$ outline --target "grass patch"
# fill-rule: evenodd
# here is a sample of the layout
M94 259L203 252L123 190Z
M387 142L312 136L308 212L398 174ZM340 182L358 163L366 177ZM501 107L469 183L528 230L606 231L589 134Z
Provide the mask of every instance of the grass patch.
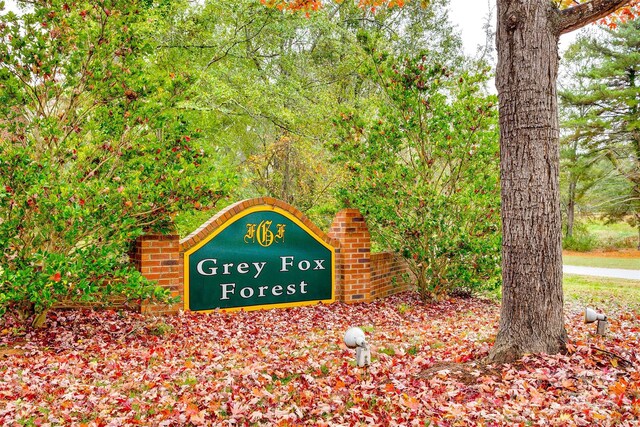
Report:
M640 270L640 259L630 258L603 257L563 255L563 264L568 265L594 267Z
M607 224L601 220L592 219L586 222L585 227L588 235L593 236L596 242L597 247L603 249L633 248L637 246L638 240L638 232L637 228L631 226L626 222L623 221L615 223Z
M574 231L572 238L563 238L563 248L569 250L573 250L581 252L585 252L598 249L603 250L611 250L627 248L636 248L638 244L638 232L637 228L631 226L626 222L622 221L608 224L603 220L594 218L584 217L575 222Z
M610 224L606 224L601 220L590 220L585 225L588 232L601 240L614 240L619 239L634 238L638 236L638 232L636 228L632 227L626 222L619 222Z
M640 309L640 283L637 281L620 279L570 275L565 275L563 281L564 294L567 300L571 300L586 304L593 304L614 303L631 307L636 309Z
M390 356L395 356L396 354L395 350L393 348L389 347L390 348L382 348L378 349L379 354L380 353L383 353Z
M152 335L161 337L165 335L170 334L174 332L174 327L171 325L163 322L159 322L155 324L150 326L149 327L149 333Z

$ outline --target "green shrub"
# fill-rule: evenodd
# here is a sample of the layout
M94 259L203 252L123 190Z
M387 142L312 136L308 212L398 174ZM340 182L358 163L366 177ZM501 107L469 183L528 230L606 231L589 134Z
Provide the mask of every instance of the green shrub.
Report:
M564 236L562 243L563 249L581 252L587 252L598 248L600 243L594 234L591 233L586 223L576 221L574 224L572 236L568 237Z
M581 252L586 252L591 251L598 247L598 242L596 238L590 234L585 232L579 233L574 233L571 237L563 239L563 249L567 250L571 250Z
M40 313L63 301L101 301L114 294L130 299L155 298L166 301L168 293L147 280L131 268L127 255L130 242L145 231L171 232L174 213L199 206L210 207L225 194L229 181L224 174L202 166L208 154L198 143L198 131L192 128L176 107L188 94L189 76L172 76L156 68L155 50L146 24L154 14L152 3L116 0L105 11L99 2L68 2L54 1L33 4L31 12L4 15L0 33L0 118L0 189L0 312L18 306Z
M447 67L430 53L415 57L397 58L375 53L373 66L363 72L380 83L388 97L380 105L367 109L344 112L336 122L343 139L333 147L337 160L344 162L348 176L339 192L339 197L348 205L359 208L365 217L379 246L390 248L405 257L416 279L418 290L424 300L437 299L459 288L471 291L496 287L500 282L500 245L497 113L494 98L482 95L480 87L488 76L482 72L474 73Z

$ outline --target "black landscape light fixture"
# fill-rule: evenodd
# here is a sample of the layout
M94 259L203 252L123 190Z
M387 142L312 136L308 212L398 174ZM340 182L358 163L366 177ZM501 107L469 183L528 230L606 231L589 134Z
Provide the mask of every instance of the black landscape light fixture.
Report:
M607 318L604 314L597 312L590 308L585 308L585 323L590 323L597 322L597 335L605 335L608 323Z
M351 327L346 332L344 336L344 341L347 347L356 349L356 362L357 366L362 367L370 365L371 360L370 347L366 341L366 337L363 330L358 327Z

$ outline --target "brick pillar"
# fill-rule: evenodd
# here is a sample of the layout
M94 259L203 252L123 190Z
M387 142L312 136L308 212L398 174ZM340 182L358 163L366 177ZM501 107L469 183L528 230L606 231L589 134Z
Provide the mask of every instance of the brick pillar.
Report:
M373 298L371 284L371 270L370 251L371 247L369 230L361 213L356 209L344 209L336 214L328 234L332 238L337 239L340 243L339 253L336 253L336 298L347 303L364 302L370 302Z
M141 272L147 279L157 281L158 285L170 290L173 297L179 296L181 301L171 306L151 304L143 302L141 306L141 312L155 314L174 313L183 308L182 300L184 295L183 272L183 258L180 250L179 235L144 235L137 238L131 254L131 258L137 270Z

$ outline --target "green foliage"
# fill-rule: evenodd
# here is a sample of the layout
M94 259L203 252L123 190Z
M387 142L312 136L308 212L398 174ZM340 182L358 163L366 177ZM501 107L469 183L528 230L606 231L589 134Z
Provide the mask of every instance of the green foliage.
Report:
M175 328L170 324L160 321L159 321L154 324L150 325L148 328L149 333L152 335L161 337L170 334L174 332Z
M572 275L565 275L563 281L563 287L567 300L577 302L584 306L598 307L607 304L615 306L622 307L625 313L633 309L637 310L640 309L640 287L637 281L620 279Z
M563 255L563 263L567 265L592 267L607 268L619 269L640 270L640 258L608 256L599 256L596 254L590 254L586 256L582 255ZM624 253L615 255L624 256Z
M580 64L571 76L574 80L564 92L563 98L569 106L582 112L578 120L573 121L574 134L583 134L584 147L590 152L607 161L612 172L599 181L599 188L594 198L600 211L611 221L624 220L640 230L640 132L640 111L638 107L640 92L639 76L640 70L640 54L637 48L640 38L640 23L635 19L606 31L598 37L583 37L568 51L567 58L570 64Z
M417 280L418 289L424 299L436 299L459 288L478 290L499 284L500 261L497 113L494 98L482 95L480 88L486 78L486 72L472 73L432 52L398 58L372 50L371 65L363 72L384 94L381 101L364 109L345 110L336 124L343 132L341 142L333 145L337 159L344 162L349 178L338 194L346 204L359 208L365 216L375 238L404 256Z
M198 122L204 136L219 153L223 153L228 164L218 166L236 170L241 179L234 198L238 199L268 195L292 203L319 224L326 227L340 206L332 190L344 178L340 165L327 162L330 155L323 143L336 140L336 131L331 120L343 109L354 108L380 96L375 86L361 77L358 68L367 60L371 42L381 42L393 50L416 51L416 46L453 46L460 42L450 36L451 28L447 26L443 0L432 1L430 7L421 7L420 3L411 3L403 7L373 12L352 2L330 3L306 17L304 13L284 13L254 0L209 0L196 7L177 8L158 45L167 61L189 73L197 72L194 94L182 106L183 111ZM180 214L177 219L180 229L188 233L193 216Z
M181 13L175 13L160 42L161 53L177 64L187 64L185 72L197 73L192 96L181 105L184 112L201 124L203 135L215 150L225 157L227 164L215 166L237 171L241 178L235 199L269 195L289 202L314 218L326 222L336 210L336 203L329 189L336 178L336 168L325 160L327 153L321 143L333 132L330 117L351 86L350 71L359 54L341 25L349 8L341 8L340 16L330 16L329 12L322 11L307 18L303 15L290 14L267 8L254 0L227 1L211 0L198 7L185 7ZM191 225L189 215L180 215L179 221L185 220Z
M598 245L597 239L591 234L582 226L574 227L574 231L571 236L563 238L562 244L564 249L582 252L587 252L595 249Z
M0 247L0 310L14 304L28 305L38 313L62 301L102 301L105 296L116 294L132 299L153 297L166 301L168 294L131 269L127 255L131 240L145 231L172 231L172 217L179 211L213 206L227 191L230 181L229 174L212 169L208 151L198 143L200 133L179 110L180 103L189 96L191 77L158 65L164 58L157 56L153 29L162 19L163 7L155 8L145 1L102 0L95 2L75 2L53 1L34 5L32 10L18 16L12 13L2 14L0 24Z

